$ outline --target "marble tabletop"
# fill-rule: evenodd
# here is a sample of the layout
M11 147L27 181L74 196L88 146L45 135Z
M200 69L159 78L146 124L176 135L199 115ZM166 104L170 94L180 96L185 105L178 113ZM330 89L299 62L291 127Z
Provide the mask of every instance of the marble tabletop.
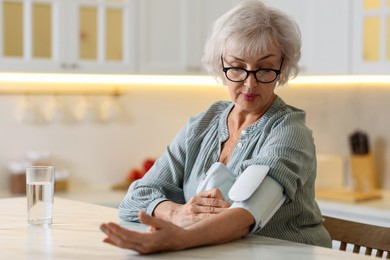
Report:
M54 202L53 223L50 228L35 227L27 225L26 217L26 197L0 199L0 259L86 259L90 258L97 259L195 259L203 258L224 259L281 259L298 260L313 259L319 260L326 259L369 259L369 257L325 248L311 246L257 236L252 236L233 242L222 245L203 247L181 251L142 256L131 250L117 248L102 242L105 236L99 229L101 222L113 221L118 222L117 209L109 207L55 197ZM127 228L146 232L145 226L132 223L120 223Z

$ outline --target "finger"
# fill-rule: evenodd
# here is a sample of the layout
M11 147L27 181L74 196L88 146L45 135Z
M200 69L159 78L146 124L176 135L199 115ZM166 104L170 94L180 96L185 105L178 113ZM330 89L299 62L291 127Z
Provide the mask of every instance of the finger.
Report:
M227 208L223 208L208 206L200 206L198 207L197 208L197 214L218 214L225 210L229 209Z
M104 239L103 242L109 244L114 245L112 246L116 246L116 244L112 242L112 240L111 239L107 237L107 238Z
M190 199L189 203L203 205L207 205L219 207L229 207L230 203L226 201L225 200L219 189L215 189L211 190L205 191L199 193L195 196Z
M138 243L139 240L142 235L142 233L141 233L123 228L120 226L112 222L107 225L110 231L113 235L112 237L120 238L121 240L126 241L132 243Z
M153 248L149 248L146 246L150 241L150 233L141 233L125 229L114 223L109 223L107 224L102 224L101 227L102 230L108 237L103 240L103 242L122 248L129 249L136 251L141 254L145 254L153 252Z
M224 200L219 199L215 198L201 198L197 203L202 206L209 206L213 207L226 208L230 206L230 203L229 203Z
M223 196L220 190L218 189L210 189L212 190L207 190L199 192L198 194L200 194L205 197L214 197L219 196L217 197L223 198Z
M213 190L209 190L198 193L201 197L214 198L215 198L219 199L224 200L224 199L223 195L219 189L211 189Z
M150 226L150 230L153 231L160 229L165 226L169 223L165 221L151 216L147 214L143 211L141 211L137 214L139 215L140 222L146 225Z
M106 223L108 224L102 224L100 227L101 231L103 232L108 236L102 241L108 243L115 245L117 245L119 240L121 240L121 239L118 235L118 230L115 229L115 224L111 223Z
M107 235L109 240L106 239L108 243L124 248L134 249L137 246L139 246L142 240L141 235L142 237L142 233L137 233L139 232L132 231L125 229L114 223L110 223L106 224L102 224L100 228Z
M104 223L100 225L100 230L106 234L107 234L108 231L109 233L109 229L107 224L105 223Z
M114 238L116 237L112 234L111 235L112 238L108 237L103 240L103 242L111 245L116 246L121 248L134 250L140 253L141 253L141 249L140 249L142 245L140 244L134 243L130 243L126 241L124 241L120 238L118 237Z
M101 231L108 235L112 233L126 233L127 230L124 229L118 225L114 223L110 222L111 223L105 223L100 226Z

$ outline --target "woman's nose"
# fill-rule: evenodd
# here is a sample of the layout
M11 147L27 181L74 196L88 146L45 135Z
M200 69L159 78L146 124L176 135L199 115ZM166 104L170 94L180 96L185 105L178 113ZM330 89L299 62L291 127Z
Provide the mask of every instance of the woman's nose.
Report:
M246 85L248 85L250 87L256 86L258 83L257 79L256 78L255 73L249 73L249 74L245 81Z

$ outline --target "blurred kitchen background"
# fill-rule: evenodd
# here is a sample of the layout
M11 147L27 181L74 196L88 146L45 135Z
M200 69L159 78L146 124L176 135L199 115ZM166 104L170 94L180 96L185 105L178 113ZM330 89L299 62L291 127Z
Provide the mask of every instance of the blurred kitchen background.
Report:
M156 158L161 155L176 133L186 122L190 116L205 110L213 101L229 99L226 89L206 76L200 62L204 42L212 21L240 1L236 0L71 0L0 0L0 195L9 196L11 175L23 171L23 163L39 161L55 165L69 184L67 192L94 187L111 187L124 181L132 169L141 165L148 158ZM390 0L268 0L267 2L287 12L297 20L301 28L303 45L300 77L287 86L280 87L276 92L288 103L307 111L307 125L313 130L319 158L319 181L328 187L351 186L349 158L351 154L349 136L357 130L365 132L369 139L378 188L390 190L390 154L389 150L390 132L389 100L390 96Z

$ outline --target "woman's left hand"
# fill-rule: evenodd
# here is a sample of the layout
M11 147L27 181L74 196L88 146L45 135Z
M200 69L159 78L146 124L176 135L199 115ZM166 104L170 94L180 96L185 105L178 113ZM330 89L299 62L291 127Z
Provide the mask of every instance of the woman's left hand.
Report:
M143 224L150 226L150 232L142 233L123 228L114 223L105 223L100 226L100 229L108 236L102 241L122 248L134 250L141 254L148 254L163 251L167 251L184 249L189 236L186 236L186 230L171 223L148 215L144 212L139 212L139 218Z

